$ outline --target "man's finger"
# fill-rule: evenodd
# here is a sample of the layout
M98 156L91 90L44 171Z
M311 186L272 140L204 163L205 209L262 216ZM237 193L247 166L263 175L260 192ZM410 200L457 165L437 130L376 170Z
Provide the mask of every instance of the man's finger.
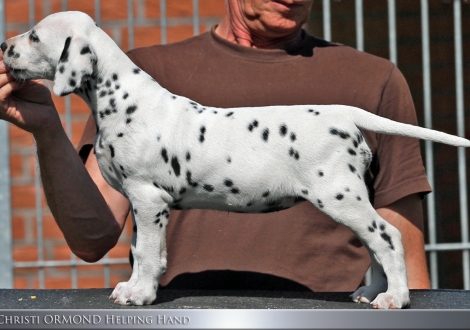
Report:
M0 73L0 88L6 84L10 82L15 81L15 77L14 79L10 74L4 73Z
M8 102L7 102L8 97L10 96L12 92L20 88L22 86L21 85L18 81L14 80L6 83L2 86L0 88L0 105L2 108L1 107L0 111L5 111L6 109L4 108Z

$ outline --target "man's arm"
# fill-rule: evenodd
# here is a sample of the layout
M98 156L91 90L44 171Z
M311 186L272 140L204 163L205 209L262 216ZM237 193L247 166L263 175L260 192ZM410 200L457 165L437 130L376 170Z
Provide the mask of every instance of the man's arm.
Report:
M385 207L379 208L377 211L381 217L397 228L401 233L405 254L405 259L408 277L408 285L410 289L426 289L430 288L430 284L424 248L423 221L422 201L418 194L412 194L401 199ZM415 224L420 224L418 228Z
M91 262L98 260L115 245L123 229L125 218L121 213L113 214L114 208L109 208L105 199L90 176L70 141L65 133L47 87L37 81L27 82L17 82L8 73L0 57L0 119L8 121L33 134L36 143L42 182L46 198L51 211L72 251L81 259Z

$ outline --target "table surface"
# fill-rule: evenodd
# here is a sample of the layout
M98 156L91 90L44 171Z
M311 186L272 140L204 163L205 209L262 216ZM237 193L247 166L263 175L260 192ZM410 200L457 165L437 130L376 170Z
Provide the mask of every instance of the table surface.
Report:
M157 301L153 305L136 307L116 305L108 298L113 289L63 289L59 290L19 289L0 289L0 309L133 309L137 308L152 309L368 309L373 308L368 304L358 304L351 301L348 293L331 293L280 291L263 291L253 290L249 291L193 290L159 290ZM456 290L411 290L411 304L410 309L470 309L470 291Z

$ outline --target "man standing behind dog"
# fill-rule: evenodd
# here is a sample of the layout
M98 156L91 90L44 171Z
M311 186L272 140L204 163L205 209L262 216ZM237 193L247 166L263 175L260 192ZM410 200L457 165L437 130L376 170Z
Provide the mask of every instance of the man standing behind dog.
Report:
M207 33L176 44L138 49L128 53L132 60L173 93L188 97L206 106L231 107L306 104L343 104L352 105L401 122L417 123L410 92L402 75L391 62L338 45L309 36L301 27L307 20L313 0L228 0L222 22ZM168 270L159 283L165 286L178 276L180 286L191 288L197 276L187 274L204 272L198 287L250 288L290 289L304 287L316 291L354 291L359 286L370 263L366 249L348 229L332 221L307 202L287 210L266 214L245 215L207 210L172 211L168 228ZM88 261L97 261L117 242L129 211L129 202L105 182L99 171L96 159L91 149L95 126L91 117L79 147L84 166L64 132L47 89L36 83L18 84L0 64L0 117L32 133L36 141L43 185L49 206L71 249L79 257ZM410 288L429 288L424 249L422 205L420 195L430 191L423 169L418 141L402 137L377 135L364 132L375 158L366 176L371 198L380 215L402 232ZM226 132L236 139L238 132Z

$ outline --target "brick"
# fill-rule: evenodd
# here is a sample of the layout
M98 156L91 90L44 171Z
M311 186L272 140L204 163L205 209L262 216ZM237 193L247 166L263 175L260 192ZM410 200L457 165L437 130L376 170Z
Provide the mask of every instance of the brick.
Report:
M90 114L91 112L88 106L85 101L76 95L71 94L71 113L74 114Z
M17 277L15 274L14 278L14 282L13 285L15 289L27 289L28 287L28 279L23 277ZM23 297L18 298L19 299Z
M144 9L145 7L145 17L153 19L160 18L161 13L160 8L160 1L158 0L145 0Z
M128 15L127 10L127 1L125 0L115 0L111 1L101 1L101 18L103 21L110 20L127 19ZM135 6L134 8L134 13L135 11Z
M134 27L134 48L143 47L161 43L161 28L156 26L149 27ZM122 32L123 38L123 42L122 49L129 49L128 36L128 27L124 27Z
M130 242L126 243L118 243L114 248L109 251L109 257L112 258L127 258L129 255L130 248L131 246Z
M52 247L52 255L50 256L50 260L70 260L71 256L71 251L70 249L66 244L64 240L63 242Z
M23 261L37 261L38 259L38 253L37 246L33 245L25 245L23 246L14 246L13 249L13 260L18 262Z
M170 27L168 29L168 33L167 38L169 43L171 43L181 41L191 37L194 36L194 30L192 25L182 25L178 26Z
M62 233L53 217L50 215L45 215L42 220L43 222L43 237L46 239L64 239L63 233Z
M19 208L27 208L31 209L35 208L36 204L36 190L34 185L17 186L13 185L11 191L12 206L14 209Z
M28 10L29 6L29 0L18 0L14 1L5 1L5 11L8 23L28 23L29 19L29 14Z
M46 277L45 280L45 288L48 289L67 289L72 288L72 282L70 277ZM38 294L37 299L41 299L41 295L40 297Z
M27 146L29 147L34 145L34 140L32 136L33 135L23 130L12 124L9 124L9 133L10 143L12 147L23 147Z
M23 169L24 160L22 155L12 153L10 156L10 174L12 178L18 178L24 176Z
M193 13L193 5L192 0L174 0L170 1L166 1L166 13L168 18L181 17L192 17Z
M22 216L18 216L18 215L12 217L12 232L13 240L24 240L25 238L25 218Z
M225 0L201 0L203 1L199 1L199 15L202 17L222 17L224 13L225 4Z
M78 288L84 289L87 288L103 288L105 283L104 278L103 276L83 277L82 276L77 279L77 284Z

